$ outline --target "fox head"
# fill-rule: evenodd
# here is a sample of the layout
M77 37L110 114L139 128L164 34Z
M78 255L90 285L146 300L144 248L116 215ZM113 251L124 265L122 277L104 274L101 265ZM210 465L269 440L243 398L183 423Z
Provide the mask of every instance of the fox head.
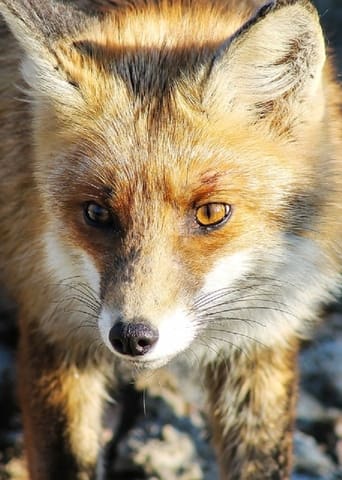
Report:
M22 70L32 113L32 132L34 183L44 219L43 243L47 271L62 283L71 278L75 290L107 347L118 357L151 366L158 366L196 343L208 351L256 342L267 344L286 338L292 330L300 330L314 298L322 298L333 277L319 238L314 236L319 208L324 208L324 198L318 198L319 183L324 181L319 163L325 115L323 88L324 43L316 11L307 0L270 2L255 13L246 10L244 15L229 10L229 2L150 2L124 2L95 17L53 0L0 0L0 10L22 49Z

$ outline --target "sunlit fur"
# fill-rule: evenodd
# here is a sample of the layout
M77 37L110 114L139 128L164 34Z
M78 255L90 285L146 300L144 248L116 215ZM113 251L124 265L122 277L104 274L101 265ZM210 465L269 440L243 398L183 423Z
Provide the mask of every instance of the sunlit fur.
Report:
M81 10L54 0L0 0L0 10L9 28L1 25L0 142L0 274L3 286L18 304L21 339L18 357L23 379L20 388L31 476L35 480L50 479L57 464L75 478L90 479L97 459L99 425L106 382L118 357L135 367L157 368L189 348L199 360L207 378L209 411L223 480L288 478L291 465L291 430L295 392L295 362L298 340L309 335L323 304L335 297L340 285L342 223L341 92L326 52L317 13L308 0L280 0L259 9L263 2L230 0L80 1ZM148 323L159 331L159 339L153 349L138 358L118 354L109 341L109 330L118 321ZM218 227L205 229L196 222L196 208L211 202L228 205L232 215ZM91 201L108 208L114 223L108 230L90 226L84 215L84 205ZM51 438L47 426L56 419L58 426ZM57 461L51 451L68 452ZM281 418L278 429L274 434L274 421ZM39 411L47 422L37 421Z

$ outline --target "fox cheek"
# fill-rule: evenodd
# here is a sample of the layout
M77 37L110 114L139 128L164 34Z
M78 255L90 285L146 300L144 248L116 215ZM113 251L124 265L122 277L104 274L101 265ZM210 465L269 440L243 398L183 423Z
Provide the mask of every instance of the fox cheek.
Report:
M100 273L93 259L82 249L71 249L62 243L59 238L49 231L44 237L44 241L45 257L48 270L55 279L62 283L67 281L84 282L98 298L100 294Z
M246 249L246 250L227 256L215 263L205 277L204 283L201 292L205 294L213 292L225 287L228 287L248 273L251 268L252 260L253 256L250 250Z

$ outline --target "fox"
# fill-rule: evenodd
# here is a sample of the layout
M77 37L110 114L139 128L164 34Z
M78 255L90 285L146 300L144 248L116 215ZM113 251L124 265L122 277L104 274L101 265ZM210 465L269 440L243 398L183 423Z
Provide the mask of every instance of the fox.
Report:
M106 462L100 433L109 389L119 385L119 364L134 372L151 372L194 351L207 405L207 416L221 480L289 480L293 463L292 438L298 383L297 357L302 340L309 337L320 319L322 308L340 293L342 264L342 95L316 10L310 0L114 0L110 1L0 0L0 70L0 278L5 294L16 303L19 331L18 360L18 397L22 413L28 470L31 480L98 480L106 477Z

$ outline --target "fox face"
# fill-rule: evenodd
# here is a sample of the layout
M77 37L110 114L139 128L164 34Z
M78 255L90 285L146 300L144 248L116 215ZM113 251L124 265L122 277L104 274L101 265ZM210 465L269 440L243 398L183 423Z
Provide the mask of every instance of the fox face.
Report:
M165 7L141 6L141 14L133 16L123 7L97 20L85 18L65 6L40 6L46 17L15 11L2 1L4 14L26 53L22 68L31 101L35 150L35 179L42 221L42 246L47 276L55 280L51 297L67 298L74 306L65 324L71 330L81 322L116 356L149 367L161 366L180 352L195 347L210 357L222 349L249 347L257 341L267 345L286 340L290 334L305 332L304 319L312 319L312 306L325 300L336 287L337 271L325 242L320 219L331 200L323 185L335 174L334 161L327 161L324 175L321 167L324 130L324 45L316 14L307 2L269 4L245 24L246 18L229 18L229 11L217 17L217 9L202 5L196 13L182 9L176 14ZM52 314L42 325L51 334L60 335L60 324ZM207 22L212 28L208 39L201 33ZM67 23L59 24L56 18L61 9Z

